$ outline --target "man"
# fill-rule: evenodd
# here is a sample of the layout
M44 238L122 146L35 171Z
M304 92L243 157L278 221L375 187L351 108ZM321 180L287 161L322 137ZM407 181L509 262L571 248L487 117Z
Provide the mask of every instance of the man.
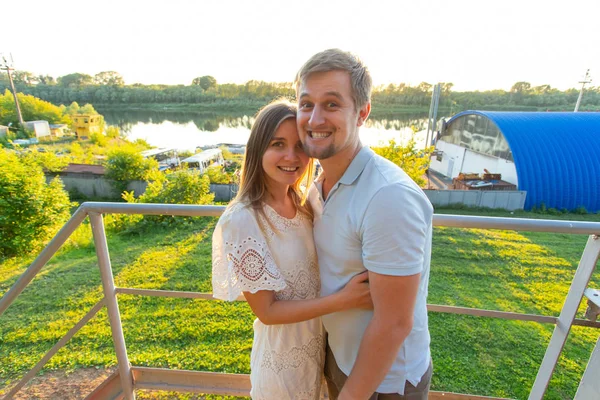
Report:
M300 137L307 155L319 159L323 171L311 192L315 214L314 233L321 273L322 295L328 295L339 290L355 275L367 269L374 309L369 311L355 309L322 317L328 334L328 341L325 371L330 397L338 400L395 399L427 399L432 370L427 319L426 301L429 272L433 209L427 198L417 185L398 167L360 144L359 130L370 114L371 77L365 65L355 56L337 49L330 49L314 55L299 71L296 78L298 105L297 121Z

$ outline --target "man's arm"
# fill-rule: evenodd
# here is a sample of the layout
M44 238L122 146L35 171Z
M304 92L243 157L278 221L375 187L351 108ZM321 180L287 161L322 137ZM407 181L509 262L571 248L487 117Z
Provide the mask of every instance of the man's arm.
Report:
M413 327L414 309L419 291L424 262L427 256L425 252L429 242L433 210L431 204L423 193L412 187L400 184L394 184L382 188L371 200L361 226L361 232L363 262L369 273L369 279L374 308L373 317L366 329L359 347L358 355L349 377L340 394L339 400L358 399L364 400L368 399L384 379L397 356L400 348Z
M369 280L374 308L374 315L366 330L361 342L356 362L353 369L340 394L339 400L364 400L369 398L376 390L385 377L395 359L402 344L411 331L413 322L413 313L420 281L420 274L408 276L395 276L385 275L369 272Z

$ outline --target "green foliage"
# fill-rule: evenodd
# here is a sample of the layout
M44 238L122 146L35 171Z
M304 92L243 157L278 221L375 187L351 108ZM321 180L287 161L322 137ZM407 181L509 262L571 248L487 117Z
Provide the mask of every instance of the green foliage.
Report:
M216 88L217 86L217 81L214 77L210 76L203 76L201 77L196 78L192 81L192 85L196 85L201 87L205 91L211 88Z
M72 73L58 78L58 85L64 87L68 87L77 88L81 86L88 85L93 83L93 77L87 74L77 73Z
M39 250L42 245L56 233L69 217L69 210L72 205L60 179L56 178L47 183L41 166L30 157L19 158L15 153L5 150L0 150L0 211L0 235L2 239L0 243L0 258Z
M62 170L67 166L69 162L68 158L64 157L60 157L55 154L51 152L44 151L42 152L38 151L39 149L34 147L32 151L28 151L24 153L21 157L22 162L27 165L36 165L40 167L45 171L50 172L58 172Z
M153 203L176 204L191 204L200 205L213 203L214 199L214 194L210 192L210 182L208 176L199 174L195 171L187 170L180 170L169 174L163 179L158 179L149 183L144 193L136 199L133 192L123 192L123 199L130 203ZM183 222L190 223L191 217L155 216L123 216L119 215L114 217L112 223L108 225L120 230L127 227L130 230L135 230L140 226L157 224L166 225Z
M93 82L98 85L103 85L120 87L124 85L124 80L122 76L118 72L112 71L104 71L94 75Z
M103 147L107 146L109 138L103 134L101 133L91 133L90 136L90 142L94 144Z
M429 166L431 153L434 147L430 147L424 150L420 150L416 148L415 137L414 132L409 141L404 146L396 144L395 140L390 140L388 145L383 147L372 147L376 153L389 160L400 167L405 172L420 186L424 186L426 181L423 177Z
M110 125L106 130L106 136L109 138L113 139L121 137L120 131L118 127L116 126Z
M108 158L106 164L106 177L125 184L132 180L146 180L151 178L158 170L158 162L152 158L145 159L140 153L137 147L130 145L125 145L111 149L108 154Z
M19 93L17 95L24 121L45 120L51 124L70 123L70 118L58 107L48 102L30 95ZM19 120L17 114L13 94L7 89L2 96L0 93L0 124L5 125L11 123L15 126L19 126Z
M223 170L222 166L212 166L207 168L205 174L209 179L210 183L217 184L227 184L232 183L232 176Z

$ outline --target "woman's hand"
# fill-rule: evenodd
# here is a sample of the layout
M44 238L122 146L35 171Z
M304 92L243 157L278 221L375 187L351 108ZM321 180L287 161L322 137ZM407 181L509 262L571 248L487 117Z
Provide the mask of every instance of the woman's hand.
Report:
M344 305L344 309L351 309L355 308L366 309L373 309L373 305L370 292L368 280L368 270L353 277L339 293L340 296Z

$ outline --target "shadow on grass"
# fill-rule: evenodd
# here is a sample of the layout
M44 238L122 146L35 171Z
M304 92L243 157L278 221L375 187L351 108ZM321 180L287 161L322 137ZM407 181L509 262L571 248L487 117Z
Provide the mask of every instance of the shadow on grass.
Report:
M559 314L587 238L570 235L557 240L549 233L532 235L508 231L495 231L436 228L435 232L428 303L550 315ZM532 386L554 326L534 323L487 318L430 313L430 325L434 366L433 389L512 398L526 398ZM572 399L598 334L594 328L574 328L554 374L545 398L552 399Z

